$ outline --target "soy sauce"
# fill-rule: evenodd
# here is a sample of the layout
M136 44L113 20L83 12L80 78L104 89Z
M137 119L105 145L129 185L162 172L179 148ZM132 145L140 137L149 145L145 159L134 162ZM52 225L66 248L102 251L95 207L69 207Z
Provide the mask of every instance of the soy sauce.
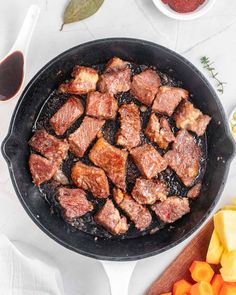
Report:
M5 101L11 98L16 94L20 87L23 81L24 71L24 57L21 51L15 51L0 63L0 101Z

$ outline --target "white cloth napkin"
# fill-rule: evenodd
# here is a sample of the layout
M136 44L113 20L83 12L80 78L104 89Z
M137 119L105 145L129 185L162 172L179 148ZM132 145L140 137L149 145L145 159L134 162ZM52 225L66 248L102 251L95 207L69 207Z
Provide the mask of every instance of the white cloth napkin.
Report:
M59 271L45 255L31 247L22 243L11 243L6 236L0 234L0 295L63 295L64 293L61 275Z

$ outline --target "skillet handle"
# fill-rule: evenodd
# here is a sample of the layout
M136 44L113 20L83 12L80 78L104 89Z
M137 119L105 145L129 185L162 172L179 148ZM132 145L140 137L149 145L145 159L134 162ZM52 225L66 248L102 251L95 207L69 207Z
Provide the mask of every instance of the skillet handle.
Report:
M137 262L136 261L124 262L101 261L101 262L108 277L110 284L111 295L128 295L128 290L130 279L131 277Z
M11 139L12 139L10 134L8 134L4 139L2 142L1 146L1 150L2 154L8 165L10 168L11 162L11 155L12 149L11 145L12 147Z

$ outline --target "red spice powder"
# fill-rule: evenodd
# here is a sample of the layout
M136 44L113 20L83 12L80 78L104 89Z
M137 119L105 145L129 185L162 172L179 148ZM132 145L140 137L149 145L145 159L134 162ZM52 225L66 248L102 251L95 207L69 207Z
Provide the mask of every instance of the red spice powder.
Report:
M162 0L163 3L167 4L175 11L181 13L187 13L195 11L199 6L205 2L205 0Z

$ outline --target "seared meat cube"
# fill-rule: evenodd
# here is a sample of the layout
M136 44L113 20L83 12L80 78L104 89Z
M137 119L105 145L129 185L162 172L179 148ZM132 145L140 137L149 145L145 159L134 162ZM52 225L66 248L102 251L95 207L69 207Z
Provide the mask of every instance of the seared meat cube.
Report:
M114 119L116 115L118 107L118 105L116 99L111 94L107 93L101 93L97 91L93 92L90 92L87 97L86 114L100 119Z
M187 196L187 197L191 199L196 199L199 195L201 190L202 184L200 183L198 183L195 185L188 191Z
M72 74L73 79L67 83L61 84L58 90L64 93L79 94L85 94L92 91L96 90L96 85L98 81L99 77L96 70L92 68L89 67L79 66L78 65L74 67Z
M106 173L113 183L123 190L125 190L126 186L125 180L126 176L126 164L128 153L125 151L115 147L109 144L104 138L103 138L98 139L98 140L90 151L89 156L90 160L96 165L102 168Z
M82 157L87 149L91 143L96 137L98 133L101 129L105 123L105 121L103 120L99 120L95 118L88 117L86 116L80 126L75 132L70 135L68 140L69 142L70 147L70 151L74 153L77 157Z
M179 219L184 215L190 212L190 210L189 203L187 198L182 198L175 196L170 196L172 197L168 197L165 201L156 203L151 207L152 209L161 220L166 223L171 223Z
M55 137L46 132L46 130L42 129L41 130L37 130L31 139L30 138L29 145L30 145L32 149L41 154L47 158L53 160L61 160L65 159L68 153L69 146L67 141L58 139Z
M119 206L128 216L134 223L136 228L141 231L145 229L150 225L152 221L152 217L149 211L146 207L139 204L130 196L127 194L121 191L120 189L114 188L113 195L116 202Z
M128 149L130 149L137 146L141 143L140 135L141 127L139 110L137 106L133 103L129 104L124 104L120 107L119 111L120 117L120 122L121 126L118 133L117 140L117 144L125 147Z
M30 170L33 180L34 184L38 186L44 182L45 182L51 179L56 172L58 168L59 165L53 161L45 158L39 155L35 154L31 154L29 158L29 166Z
M106 72L113 71L126 69L129 65L129 62L125 61L124 61L121 59L117 57L114 57L110 59L106 65Z
M168 151L164 156L165 159L169 166L173 169L183 182L185 186L191 186L194 182L195 178L198 176L200 167L200 160L202 153L193 136L185 130L178 131L176 139L173 145L173 150Z
M208 125L211 119L209 116L205 115L198 109L193 106L193 104L188 101L186 101L182 103L180 107L177 111L175 115L175 119L177 128L182 129L186 129L196 133L198 136L202 136L205 132Z
M167 188L165 183L159 180L149 180L142 178L138 178L132 191L132 197L140 204L154 204L157 200L164 201L166 198L167 192Z
M148 69L136 75L133 78L131 86L131 91L134 96L142 103L149 106L151 105L154 99L160 85L161 85L161 81L160 78L156 72L150 69Z
M165 149L168 147L169 143L174 141L175 137L166 118L163 117L159 119L155 114L151 114L148 124L146 128L145 133L149 138L152 141L158 144L160 148Z
M130 90L131 84L131 69L127 68L127 69L116 71L111 71L103 73L100 77L98 84L99 90L102 92L107 92L114 95L121 92L125 92Z
M113 203L110 199L108 199L105 204L95 216L94 219L95 221L106 229L111 233L117 235L123 234L124 233L128 230L128 226L126 217L120 215L119 211L116 209Z
M91 191L95 198L96 197L101 198L105 198L109 196L109 186L107 178L103 170L99 168L91 166L86 165L79 161L75 163L76 164L72 167L71 176L71 177L76 186L77 186L84 189L85 190Z
M84 108L80 100L74 96L71 96L63 105L53 116L49 121L50 123L57 135L63 135L70 126L83 114L84 110Z
M91 202L87 200L86 195L86 193L81 189L80 189L59 188L57 196L58 201L63 211L63 215L66 220L71 221L84 215L89 212L93 210L93 206Z
M161 86L163 87L160 87L158 93L157 91L156 97L153 103L152 110L159 113L170 116L172 115L176 108L178 106L182 99L188 99L188 95L189 95L188 91L185 90L181 88L166 86Z
M166 169L167 165L166 161L165 160L152 145L146 144L143 145L135 148L130 151L130 153L136 165L139 169L142 174L147 178L150 179L157 175L157 173L158 173Z

